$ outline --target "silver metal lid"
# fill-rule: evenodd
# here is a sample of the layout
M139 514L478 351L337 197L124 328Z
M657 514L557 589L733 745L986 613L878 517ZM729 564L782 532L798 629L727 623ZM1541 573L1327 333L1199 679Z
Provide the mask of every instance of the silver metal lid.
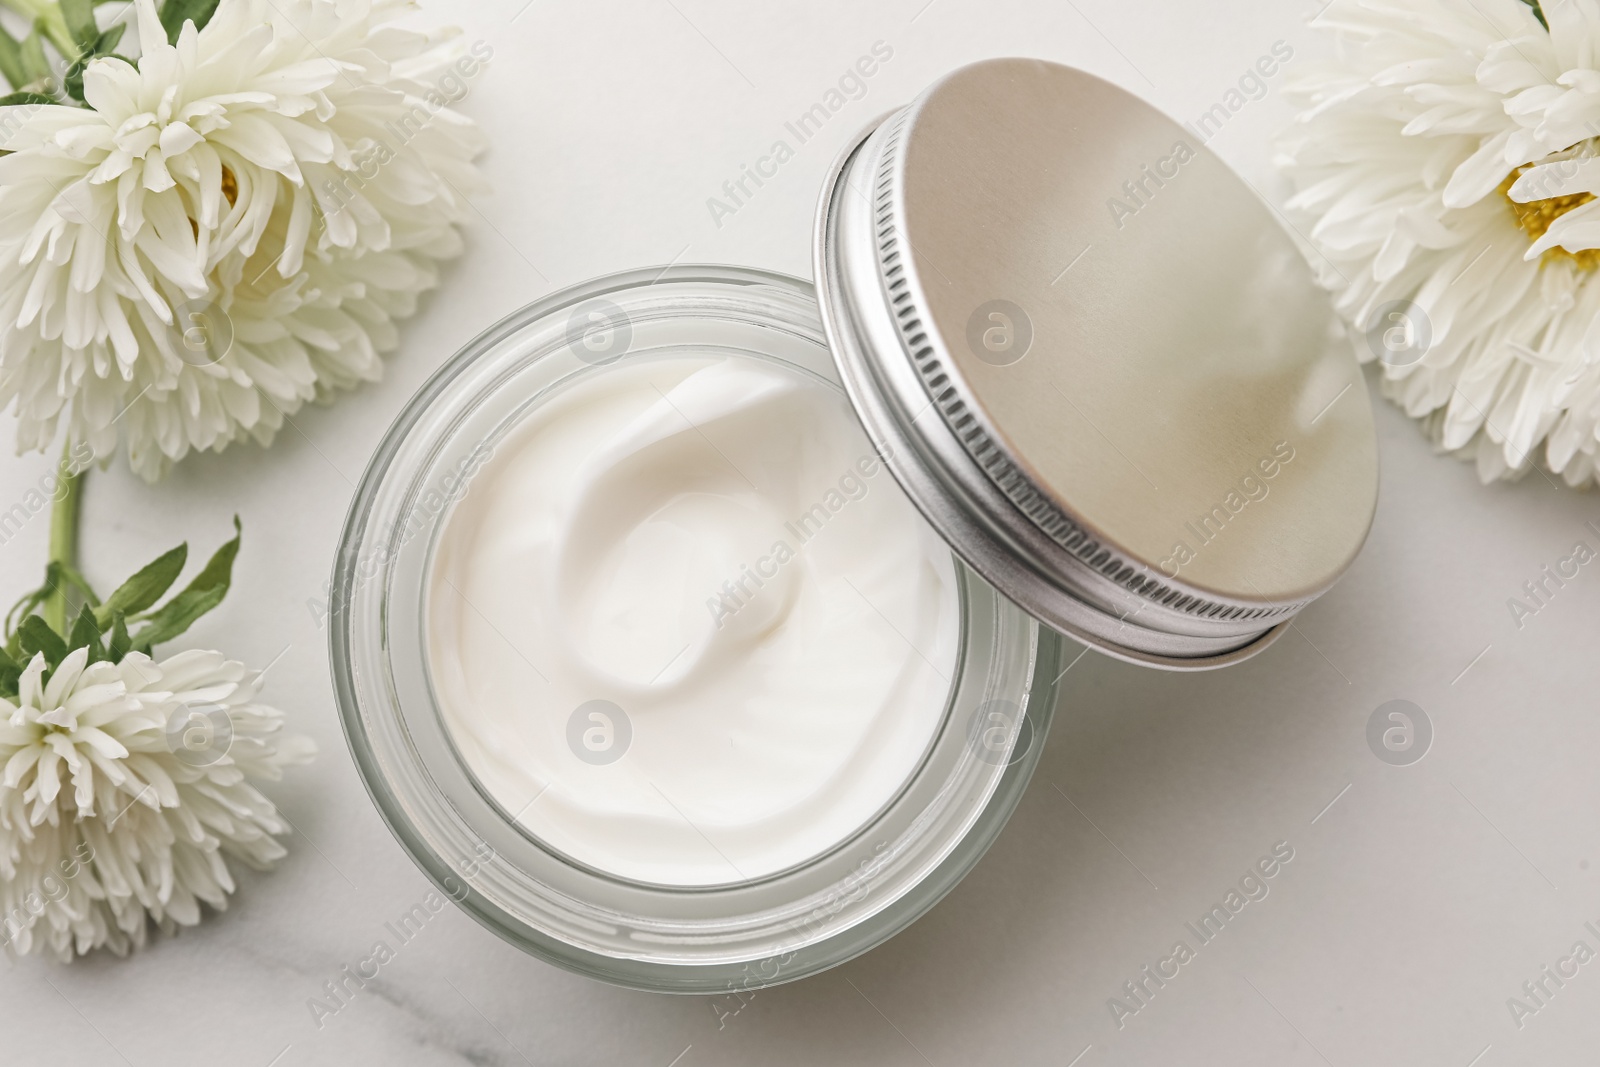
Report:
M1376 444L1369 401L1355 358L1335 331L1329 304L1270 207L1205 147L1199 134L1107 82L1070 68L1035 60L998 59L955 70L908 107L877 122L844 152L824 188L816 234L816 272L826 330L848 392L865 427L912 500L966 563L1042 622L1120 658L1175 669L1207 669L1252 656L1341 575L1365 541L1377 500Z

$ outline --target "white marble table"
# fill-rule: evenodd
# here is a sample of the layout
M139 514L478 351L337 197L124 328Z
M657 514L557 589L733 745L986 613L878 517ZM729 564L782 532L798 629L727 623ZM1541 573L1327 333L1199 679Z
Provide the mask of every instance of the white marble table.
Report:
M1600 498L1557 488L1541 477L1485 490L1467 467L1436 456L1393 408L1380 408L1384 490L1372 542L1347 580L1265 656L1238 669L1195 678L1142 671L1090 654L1073 667L1039 773L1009 828L975 872L924 920L870 955L817 978L762 992L720 1026L711 1002L622 992L527 958L451 908L439 913L350 1005L317 1028L306 1001L429 889L369 805L334 718L324 634L313 614L353 484L382 431L423 377L478 330L532 298L599 273L670 260L750 264L806 275L814 193L838 145L861 125L963 61L1014 53L1074 63L1121 83L1183 119L1203 112L1280 39L1295 49L1288 73L1321 51L1295 1L832 0L783 6L721 0L479 0L456 11L433 2L422 20L460 19L497 54L465 105L492 135L491 194L476 199L468 252L411 325L383 383L297 417L269 454L248 446L192 460L154 489L118 468L89 480L83 553L92 576L106 583L184 537L202 546L225 540L235 510L247 525L235 592L193 637L260 665L281 654L266 695L322 746L320 759L271 791L298 830L279 871L245 878L229 911L125 960L0 963L0 1062L9 1065L431 1065L994 1064L1494 1067L1592 1062L1600 1030L1600 962L1587 965L1518 1029L1505 1002L1600 924L1600 721L1596 718L1600 569L1587 569L1519 632L1505 602L1600 520ZM1295 851L1269 888L1118 1028L1106 1002L1142 974L1277 841ZM851 101L735 214L716 220L706 204L879 40L894 54ZM1229 121L1211 145L1272 196L1269 138L1287 116L1279 78ZM1375 759L1364 734L1374 708L1399 697L1425 708L1437 735L1422 762L1399 768ZM34 584L46 534L40 518L0 549L0 591ZM49 467L43 456L0 461L0 499L15 499Z

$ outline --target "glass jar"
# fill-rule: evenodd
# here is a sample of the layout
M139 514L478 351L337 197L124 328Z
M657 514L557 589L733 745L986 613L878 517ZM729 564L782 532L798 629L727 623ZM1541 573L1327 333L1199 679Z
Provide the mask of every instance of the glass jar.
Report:
M787 982L841 963L888 939L933 906L979 860L1016 806L1042 750L1063 665L1064 638L1039 624L955 559L960 598L960 652L938 732L910 778L869 822L819 856L768 877L727 885L685 889L631 881L588 868L541 842L483 788L451 740L430 678L425 593L438 534L494 444L565 387L628 362L710 350L778 363L840 389L811 285L790 277L746 268L689 266L626 272L586 283L535 302L480 335L425 383L384 437L357 490L340 544L330 596L332 670L340 713L361 777L398 841L443 893L507 941L560 966L616 984L662 992L717 993Z

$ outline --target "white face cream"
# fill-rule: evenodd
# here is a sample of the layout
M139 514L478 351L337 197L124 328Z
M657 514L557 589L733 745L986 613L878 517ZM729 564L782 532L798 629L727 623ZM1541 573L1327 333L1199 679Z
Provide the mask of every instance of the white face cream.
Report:
M658 885L701 886L752 880L799 865L853 836L897 795L940 731L959 652L960 608L952 556L886 473L842 395L794 370L744 356L703 355L620 363L590 375L534 409L496 448L444 524L428 580L427 649L432 680L448 731L481 785L510 814L547 846L607 874Z

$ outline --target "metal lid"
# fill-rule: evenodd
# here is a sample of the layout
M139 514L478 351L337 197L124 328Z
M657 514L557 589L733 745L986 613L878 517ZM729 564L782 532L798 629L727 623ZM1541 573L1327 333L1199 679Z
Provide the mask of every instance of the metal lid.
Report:
M998 59L955 70L908 107L877 122L844 152L824 188L816 234L816 270L825 325L845 386L870 436L913 501L966 562L1040 621L1121 658L1176 669L1205 669L1247 658L1272 641L1293 615L1329 588L1361 549L1374 514L1377 488L1376 444L1369 401L1357 364L1303 258L1262 199L1203 145L1202 138L1121 89L1081 71L1036 60Z

